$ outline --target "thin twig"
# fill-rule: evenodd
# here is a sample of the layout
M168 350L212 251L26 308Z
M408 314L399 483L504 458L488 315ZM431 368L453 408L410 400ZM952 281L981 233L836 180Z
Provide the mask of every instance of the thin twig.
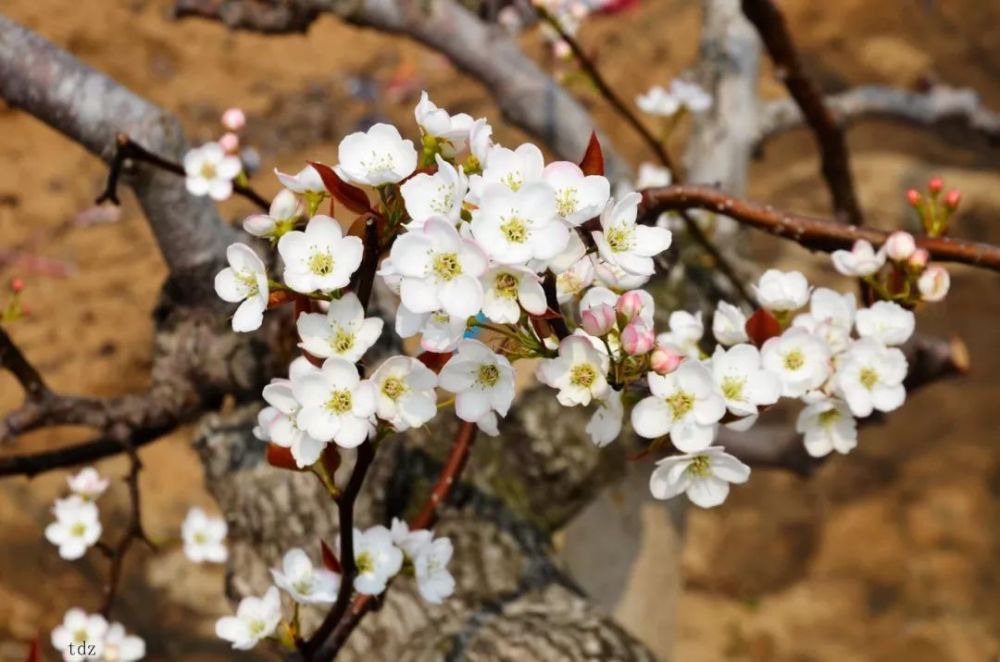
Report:
M815 138L820 152L822 174L830 190L836 217L843 222L859 226L863 224L863 218L850 170L849 155L843 131L827 107L821 92L804 71L793 39L783 15L771 0L742 0L743 12L757 30L774 64L775 76L783 81L789 92L799 107Z
M21 385L25 392L28 399L37 402L45 400L51 393L37 369L31 364L4 329L0 326L0 368L5 368L11 372Z
M105 190L96 200L97 205L107 201L120 206L120 201L117 194L118 184L128 160L141 161L176 175L183 177L187 174L181 165L163 158L147 150L132 140L126 133L117 133L116 138L116 150L110 166ZM237 182L233 182L233 192L251 201L264 210L269 209L269 203L251 187Z

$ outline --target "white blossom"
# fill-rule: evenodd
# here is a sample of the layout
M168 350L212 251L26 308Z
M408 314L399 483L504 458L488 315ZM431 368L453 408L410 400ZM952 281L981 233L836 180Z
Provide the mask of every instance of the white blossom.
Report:
M722 446L712 446L696 453L671 456L659 461L650 479L650 489L653 496L658 499L669 499L684 493L692 503L703 508L709 508L717 506L724 502L729 492L730 484L743 484L749 479L750 468L735 457L726 453Z
M434 174L418 173L406 181L400 188L406 210L412 220L406 225L409 230L419 230L427 220L434 217L445 218L453 224L460 222L464 198L469 184L460 166L458 170L439 155L435 155L438 169Z
M817 288L812 293L810 301L810 311L796 316L793 321L793 326L803 328L825 341L834 353L843 351L851 341L850 336L855 316L856 302L853 293L840 293L827 288Z
M134 662L145 657L146 653L145 641L139 636L128 634L121 623L112 623L106 632L103 644L103 662Z
M292 379L292 389L295 398L302 406L297 416L299 426L312 437L323 442L332 441L343 448L353 448L358 446L374 432L372 418L376 409L376 400L372 383L360 380L356 365L338 358L328 358L319 371L311 372Z
M189 193L196 196L209 195L213 200L221 201L230 197L233 190L232 180L242 171L242 165L238 157L227 155L224 149L217 142L211 142L188 151L184 156L183 163L186 176L186 187Z
M622 428L624 415L621 391L610 389L607 396L601 401L591 417L585 429L593 443L599 447L605 446L619 437Z
M807 405L799 414L796 423L796 431L804 435L804 446L811 457L822 457L834 451L843 454L849 453L857 444L857 423L846 403L838 399L824 399Z
M283 277L286 285L297 292L332 291L347 286L352 275L360 265L364 249L360 238L353 236L344 236L339 223L329 216L318 215L310 219L304 231L292 231L283 235L278 242L278 251L284 263Z
M836 270L843 275L850 277L864 277L875 273L885 264L886 256L883 248L876 252L871 243L865 240L857 240L850 251L842 250L834 251L831 256L832 262Z
M230 266L217 273L214 284L216 293L225 301L233 303L241 302L232 319L232 329L237 332L247 332L255 330L260 327L263 321L263 314L268 304L269 289L266 269L264 263L250 247L241 243L234 243L227 248L227 260Z
M421 529L411 530L406 522L394 516L391 523L390 531L392 542L403 551L405 557L411 560L415 557L420 548L431 541L433 536L432 532L427 529Z
M263 390L263 397L275 414L268 416L259 416L258 420L264 431L262 437L278 446L289 449L298 467L303 468L311 465L319 459L327 443L316 439L299 427L298 416L301 406L294 394L292 381L300 379L303 375L317 372L317 368L311 364L304 357L294 360L290 368L291 379L273 379Z
M299 346L311 355L322 358L338 357L353 363L359 361L368 349L375 344L381 334L384 322L379 317L365 317L365 312L357 296L352 292L345 292L340 299L330 301L327 313L308 313L300 315L297 321L297 329L302 341Z
M871 338L864 338L855 342L839 359L834 379L837 390L856 417L867 417L874 410L889 412L901 406L905 399L905 389L902 383L907 373L907 360L900 349L886 346Z
M77 473L67 477L67 483L71 492L87 500L94 500L104 493L108 487L110 482L107 478L102 478L94 467L86 467Z
M637 225L638 206L642 196L637 193L630 193L617 202L610 200L600 216L601 231L592 233L600 255L605 260L631 274L642 276L652 275L655 270L652 257L670 248L672 240L671 232L663 228Z
M193 507L188 512L181 526L181 534L185 555L192 561L196 563L208 562L217 563L224 563L228 557L228 552L224 543L228 530L225 520L220 517L209 517L201 508Z
M45 528L45 536L48 541L58 547L60 557L67 560L73 560L81 558L90 546L94 545L100 537L102 530L97 505L74 494L69 497L56 500L53 509L56 520Z
M482 311L491 321L502 324L515 324L520 320L522 308L531 315L542 315L548 309L541 279L533 272L522 267L498 265L485 273L482 278L485 291Z
M397 311L395 328L398 335L402 338L408 338L421 333L420 345L426 352L445 353L452 351L464 336L467 328L467 317L450 316L446 312L438 311L427 313L415 313L411 311L404 305L400 305Z
M701 357L701 350L699 344L704 332L704 327L701 310L693 314L682 310L672 311L668 320L669 332L662 333L657 336L657 345L663 348L667 348L696 360Z
M296 221L304 215L303 205L295 193L288 189L282 189L273 199L267 214L255 214L246 218L243 223L244 230L250 234L260 237L268 237L273 236L280 231L286 231L292 229Z
M77 608L72 608L65 613L62 623L53 629L50 637L52 645L62 656L66 662L84 660L100 660L104 653L104 642L109 626L107 621L101 614L87 614L84 610ZM94 655L88 655L91 645Z
M776 313L783 313L801 308L809 301L810 288L804 275L799 271L784 272L774 269L768 269L761 277L756 285L752 286L759 303L763 308Z
M782 395L786 397L800 397L812 390L821 387L829 376L831 352L829 346L820 338L799 327L792 327L779 336L768 339L761 348L762 366L777 375L782 383Z
M413 558L414 571L419 592L424 599L433 604L439 604L447 597L454 593L455 581L447 568L453 554L453 547L451 541L447 538L442 537L421 545Z
M341 580L338 574L323 567L315 567L304 550L295 547L284 554L281 569L270 569L275 584L290 595L297 602L303 604L328 604L336 601Z
M405 356L394 356L385 360L373 374L371 380L376 392L376 415L381 419L388 422L398 431L421 427L435 416L437 412L435 388L438 380L436 375L417 359Z
M526 143L513 150L497 145L491 146L487 154L481 175L471 175L470 180L470 200L475 204L492 184L499 184L515 192L527 184L541 182L544 165L544 158L539 148L532 144Z
M660 86L655 86L646 93L637 97L636 102L640 109L647 113L664 116L672 116L683 108L692 113L701 113L712 106L712 98L698 83L681 79L675 79L671 82L669 91Z
M740 308L725 301L719 301L713 316L712 332L717 342L726 346L749 341L745 328L747 321L747 316Z
M650 188L668 186L672 180L672 175L669 168L648 162L644 162L640 164L635 188L639 190L644 190Z
M556 202L556 213L561 220L573 226L578 226L584 222L599 215L603 210L610 197L610 183L606 177L598 175L585 175L579 166L571 162L559 161L548 165L543 169L542 178L555 192Z
M239 603L235 616L227 616L218 620L215 627L216 635L222 639L231 642L233 649L242 650L252 649L261 640L271 636L275 631L282 619L280 596L277 587L271 586L262 597L246 597Z
M556 278L556 285L557 299L560 304L566 303L582 292L593 283L595 272L593 259L589 255L577 261L568 269L558 274Z
M274 172L279 181L286 189L312 200L314 205L328 194L320 174L312 165L308 165L294 175L286 174L275 169Z
M555 193L551 187L541 182L532 182L520 187L515 191L499 185L490 185L481 195L478 212L474 217L471 224L472 234L492 259L503 264L523 264L531 259L548 260L560 254L568 246L570 235L569 227L557 217Z
M663 376L651 371L647 377L651 394L639 402L632 411L631 422L636 433L643 437L653 439L669 434L674 446L684 452L700 451L709 447L714 439L719 421L726 412L726 404L713 379L711 372L701 363L690 359L681 363L676 370Z
M858 311L856 318L856 326L859 336L873 338L882 344L891 346L904 344L912 335L915 328L915 317L913 313L894 302L886 301L877 301L872 306Z
M730 413L741 418L758 414L758 407L772 405L777 402L782 390L781 383L776 375L762 368L760 354L755 346L748 344L738 344L727 350L717 347L712 357L711 365L713 376Z
M460 342L455 352L439 373L439 382L441 387L455 394L455 413L461 420L477 423L484 419L492 419L495 413L502 417L506 416L515 394L514 369L506 358L494 352L482 342L470 338Z
M463 113L452 115L432 102L426 91L422 91L420 100L416 106L414 113L416 121L423 134L441 140L444 155L450 157L463 150L465 142L474 123L473 118L467 114Z
M490 150L493 146L492 137L492 127L484 117L476 120L470 128L468 138L469 150L472 158L481 166L485 164Z
M599 400L605 397L610 389L606 376L609 368L609 359L607 355L597 350L588 339L577 335L573 335L563 339L559 344L558 357L551 359L544 359L539 363L536 374L539 381L559 390L556 398L563 406L587 405L595 398Z
M943 300L947 294L950 288L950 273L944 268L935 264L931 264L926 267L918 279L918 289L921 295L922 301L933 302L937 302Z
M354 582L354 587L360 594L377 595L385 590L387 581L400 571L403 561L403 552L393 542L390 531L380 524L363 532L355 528L353 540L357 572Z
M403 139L395 126L378 122L365 132L355 132L345 137L341 142L338 149L339 164L335 169L338 175L344 180L355 184L377 186L399 182L409 176L417 168L418 154L411 140Z

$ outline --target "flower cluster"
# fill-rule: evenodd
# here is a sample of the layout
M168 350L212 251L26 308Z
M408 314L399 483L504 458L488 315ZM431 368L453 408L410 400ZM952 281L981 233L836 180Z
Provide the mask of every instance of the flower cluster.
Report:
M247 177L244 164L239 154L240 141L239 132L245 126L246 118L242 110L235 108L230 108L223 113L221 120L223 126L227 131L215 142L210 142L188 151L183 160L186 187L189 193L196 196L208 196L217 201L226 200L233 194L234 183L245 183Z
M56 500L53 509L56 520L45 528L45 536L48 541L58 547L60 557L67 560L75 560L81 558L89 548L97 543L101 535L102 531L96 500L104 493L109 484L108 480L102 478L94 468L88 467L66 479L71 495Z
M682 79L673 79L670 84L669 89L659 86L652 87L647 92L636 97L636 104L643 111L650 114L669 118L685 112L696 114L704 112L712 106L712 98L698 83Z
M105 617L99 614L89 614L81 609L73 608L66 612L62 623L51 632L51 643L67 662L85 660L109 662L132 662L142 659L146 653L145 642L140 637L128 634L121 623L109 623Z

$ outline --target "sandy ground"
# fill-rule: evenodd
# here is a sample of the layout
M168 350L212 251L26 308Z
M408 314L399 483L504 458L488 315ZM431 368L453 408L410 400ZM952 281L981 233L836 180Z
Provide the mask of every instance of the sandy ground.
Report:
M684 590L676 617L658 606L657 555L663 553L662 511L644 505L645 544L618 608L629 626L666 657L664 619L677 631L676 661L995 660L1000 653L999 435L993 407L1000 399L1000 359L995 332L1000 310L996 275L954 270L953 296L921 318L922 329L962 336L975 358L972 376L922 391L886 427L867 429L855 454L830 461L810 480L762 470L717 511L691 513L683 554ZM216 25L171 22L163 2L82 3L65 0L11 0L1 10L176 113L195 140L214 137L220 110L238 104L251 114L250 140L262 151L264 168L296 169L307 156L330 159L338 138L372 115L407 123L414 90L426 87L441 105L494 119L501 141L516 141L520 134L503 126L482 88L455 73L444 60L412 44L349 28L325 17L307 35L276 38L230 34ZM0 106L0 277L24 275L33 315L10 330L56 389L106 396L142 389L150 361L150 312L165 271L148 230L131 200L117 219L88 211L106 172L99 162L49 129L16 111ZM925 75L978 88L993 107L1000 107L997 79L1000 7L971 0L819 3L787 0L783 4L805 50L805 59L829 91L860 81L909 85ZM104 561L65 563L41 537L51 500L62 490L62 475L0 482L0 660L24 660L24 641L51 628L68 606L98 604ZM965 191L959 234L998 242L997 151L974 149L914 130L868 124L850 133L862 202L874 225L913 223L901 201L904 190L936 172ZM220 569L191 566L175 551L132 562L118 616L149 639L151 659L230 659L211 633L212 619L226 610ZM697 3L685 0L644 1L638 11L587 25L582 39L599 54L601 66L627 98L689 66L696 50ZM186 430L143 451L146 523L156 536L171 537L191 504L210 507ZM753 168L752 195L793 209L824 213L827 202L808 135L796 133L775 142ZM819 278L832 279L823 260L760 237L753 244L763 263L808 268ZM636 163L649 155L590 91L578 89L607 132ZM55 446L81 437L82 430L58 430L24 437L13 450ZM105 526L114 528L124 516L124 488L117 484L104 503ZM0 374L0 412L16 405L20 396L14 380ZM125 465L114 459L99 467L110 475L122 474ZM235 219L249 210L237 200L223 207ZM761 89L771 97L782 89L766 75ZM259 188L273 194L277 184L263 176ZM358 99L374 88L382 91L375 102Z

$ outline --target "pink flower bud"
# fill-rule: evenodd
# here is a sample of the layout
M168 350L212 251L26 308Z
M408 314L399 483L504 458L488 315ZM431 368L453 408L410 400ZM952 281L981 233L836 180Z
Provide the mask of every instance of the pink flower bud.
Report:
M232 132L228 132L221 137L218 142L225 152L231 154L235 153L238 150L240 141L238 135Z
M961 192L954 188L947 193L944 199L944 204L947 209L954 211L958 207L961 199Z
M683 355L661 347L653 351L651 357L651 369L662 376L676 369L684 357Z
M929 254L927 250L918 247L909 258L908 261L908 265L916 269L923 269L927 264L929 260Z
M941 301L947 294L950 287L950 276L947 270L940 266L931 263L924 271L918 279L918 288L924 301L933 302Z
M581 316L582 320L581 325L584 331L593 336L602 336L608 333L613 327L616 320L615 311L609 304L600 304L582 312Z
M622 294L618 299L616 305L617 312L622 315L626 322L630 322L634 318L642 312L643 304L642 299L638 291L633 290Z
M239 131L246 125L246 118L244 112L239 108L228 108L223 114L221 120L222 123L225 128L231 131Z
M933 194L938 194L942 190L943 186L943 181L938 177L934 177L929 180L928 187L929 191Z
M922 197L920 193L915 189L911 189L907 191L906 196L908 201L911 206L916 207L922 203Z
M621 344L626 353L633 356L645 354L651 351L655 344L655 335L653 331L640 321L636 320L627 325L621 334Z
M23 280L17 277L13 277L10 282L10 290L15 294L19 293L23 290L24 286Z
M903 231L896 231L889 235L884 245L887 256L891 259L897 261L904 261L908 259L916 249L914 237L910 233Z

